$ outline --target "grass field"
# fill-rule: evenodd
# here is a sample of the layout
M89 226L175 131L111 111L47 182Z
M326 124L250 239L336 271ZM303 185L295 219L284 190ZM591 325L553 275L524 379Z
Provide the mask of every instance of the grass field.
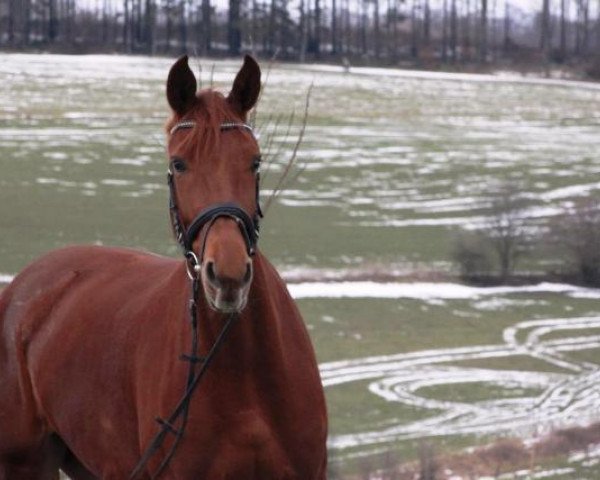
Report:
M453 276L449 253L458 230L479 225L489 214L491 185L508 180L528 194L521 214L535 230L578 198L600 195L599 126L600 85L536 81L506 78L356 69L347 74L334 67L274 65L257 115L259 127L296 111L295 127L287 138L281 130L276 140L283 146L282 155L268 168L264 188L267 195L293 142L309 86L314 83L305 142L300 155L303 172L267 213L260 246L290 281L316 346L328 398L331 426L330 446L332 466L339 471L358 471L363 457L391 450L401 461L414 458L419 441L430 438L439 449L457 449L506 435L534 436L559 426L600 419L600 293L583 289L457 290L457 284L345 283L335 279L351 272L354 281L371 279L373 272L389 276L434 271ZM113 56L0 55L0 152L0 274L8 278L41 253L66 244L85 243L134 246L167 255L177 255L167 221L163 124L168 114L163 87L171 60ZM214 85L227 89L240 62L226 61L215 63ZM581 461L560 478L593 478ZM534 270L548 259L534 255L526 267ZM203 64L205 86L209 81L210 62ZM325 278L330 285L326 289L317 282Z

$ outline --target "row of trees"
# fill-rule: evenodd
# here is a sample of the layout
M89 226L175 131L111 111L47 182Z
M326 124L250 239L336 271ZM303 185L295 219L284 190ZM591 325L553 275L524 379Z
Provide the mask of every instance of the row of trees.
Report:
M540 3L537 9L524 11L509 0L228 0L227 4L209 0L0 0L0 46L22 48L36 47L93 51L117 51L147 53L186 52L208 55L226 54L238 55L241 50L299 60L324 58L376 61L391 64L409 60L413 62L489 62L501 57L536 55L539 60L552 59L562 61L575 57L585 57L600 50L600 0L534 0Z

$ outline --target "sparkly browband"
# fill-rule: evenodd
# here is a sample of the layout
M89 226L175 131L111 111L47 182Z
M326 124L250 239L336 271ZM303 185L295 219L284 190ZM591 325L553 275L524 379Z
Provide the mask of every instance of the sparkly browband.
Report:
M249 125L245 123L235 122L225 122L220 125L220 130L229 130L233 129L238 128L244 129L250 132L254 136L253 128ZM176 132L181 129L188 129L192 128L196 125L196 121L186 120L178 123L173 126L170 131L170 135L172 135Z

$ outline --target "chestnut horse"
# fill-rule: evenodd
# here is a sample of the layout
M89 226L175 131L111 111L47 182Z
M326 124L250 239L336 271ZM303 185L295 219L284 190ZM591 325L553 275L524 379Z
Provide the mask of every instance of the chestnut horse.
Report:
M245 117L256 102L260 91L260 68L248 55L227 97L210 89L196 92L197 82L184 56L172 66L167 82L167 98L173 111L167 126L172 219L179 239L190 260L176 260L129 249L86 246L70 247L49 253L24 269L0 296L0 480L57 479L60 468L74 479L102 479L153 478L201 480L222 479L324 479L326 475L326 408L315 355L299 311L273 266L257 249L259 148ZM236 319L222 343L217 339L228 319ZM171 416L186 391L188 396L179 415ZM197 320L198 343L190 353L195 331L190 324ZM216 343L219 348L209 364L205 355ZM204 361L203 378L197 378Z

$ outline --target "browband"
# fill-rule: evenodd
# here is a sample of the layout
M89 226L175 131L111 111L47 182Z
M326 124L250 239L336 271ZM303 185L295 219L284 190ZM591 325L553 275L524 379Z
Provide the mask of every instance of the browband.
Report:
M233 129L238 128L244 129L248 131L254 136L254 132L252 127L245 123L239 122L227 121L220 124L220 130L229 130ZM176 124L170 129L169 134L172 135L179 130L184 129L188 129L192 128L196 126L196 122L191 120L184 120Z

